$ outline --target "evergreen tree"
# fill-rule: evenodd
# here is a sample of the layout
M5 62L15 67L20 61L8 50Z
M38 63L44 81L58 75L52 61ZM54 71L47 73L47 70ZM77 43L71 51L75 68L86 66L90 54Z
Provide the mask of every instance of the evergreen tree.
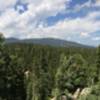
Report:
M40 61L41 61L40 65L41 63L40 68L40 75L39 84L40 88L39 86L40 99L43 100L47 100L51 93L51 87L52 89L51 82L52 82L51 77L48 66L48 58L46 54L45 56L45 51L43 48Z
M97 78L98 76L97 81L99 80L100 82L100 45L97 49L97 59L96 63L97 67Z
M10 76L9 78L10 71L9 73L10 67L9 65L10 59L9 55L5 52L4 45L4 39L2 34L0 34L0 95L1 97L7 99L5 98L9 98L8 92L9 94L9 88L10 86L9 81L8 83Z
M0 33L0 48L3 47L4 43L4 38L2 33Z
M75 92L78 88L82 89L86 86L88 85L88 78L86 72L87 71L86 62L81 55L75 55L73 56L68 59L68 60L67 62L66 57L61 58L63 57L60 58L64 60L61 61L63 61L59 68L57 72L56 77L57 88L59 88L61 92L63 92L67 90L71 93Z
M25 96L24 81L24 77L23 70L20 66L21 64L19 63L20 57L18 60L18 57L15 61L15 57L10 55L7 53L5 47L3 39L4 41L4 39L2 35L0 37L0 97L5 100L25 100Z

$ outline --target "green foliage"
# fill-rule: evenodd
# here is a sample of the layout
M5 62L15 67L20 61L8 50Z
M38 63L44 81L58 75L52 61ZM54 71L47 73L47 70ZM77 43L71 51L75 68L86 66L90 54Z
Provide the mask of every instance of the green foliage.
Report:
M0 48L3 44L4 40L3 34L1 33L0 33Z
M66 89L70 90L69 91L69 92L73 92L78 88L85 88L83 87L87 86L88 81L87 79L87 75L85 74L86 72L86 66L87 68L85 60L83 59L81 55L75 55L71 57L70 57L67 62L66 57L62 58L62 57L60 58L64 60L61 61L63 61L61 65L60 66L60 67L56 75L57 86L60 90L64 91Z
M96 63L97 69L97 82L99 80L100 82L100 45L97 49L97 59Z
M20 68L17 68L21 65L18 63L19 61L17 58L16 60L14 56L10 56L5 50L3 43L3 40L1 36L0 38L0 96L1 100L20 100L25 99L25 95L24 84L24 76L22 72L24 70ZM16 69L15 67L16 65Z
M82 90L85 86L86 87L93 85L98 83L96 81L95 83L95 78L97 75L97 68L95 65L96 61L96 57L95 48L57 48L48 46L44 46L29 44L6 44L4 45L3 39L1 36L0 45L0 99L3 100L47 100L52 97L57 96L65 95L69 95L69 93L73 94L77 89L77 88L81 88ZM96 94L98 90L99 92L98 88L94 89ZM97 61L98 62L97 66L99 66L99 57Z

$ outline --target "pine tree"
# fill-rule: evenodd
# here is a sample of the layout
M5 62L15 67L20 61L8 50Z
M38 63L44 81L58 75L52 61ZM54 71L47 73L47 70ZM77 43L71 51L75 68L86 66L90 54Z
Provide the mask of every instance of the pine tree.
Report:
M81 55L73 55L75 56L71 56L67 61L66 57L62 56L64 57L61 57L62 61L62 63L59 68L56 75L56 84L57 88L61 91L59 92L63 92L67 90L69 90L67 91L71 93L75 92L79 87L81 89L88 85L88 79L87 81L88 76L87 78L88 75L85 73L87 73L87 69L86 62Z
M9 79L10 70L9 72L10 66L9 68L10 59L9 55L5 52L4 45L4 39L2 34L0 34L0 96L4 98L8 98L7 97L9 98L9 95L8 94L10 85L8 81Z
M96 63L97 67L97 75L98 79L96 79L100 81L100 45L97 49L97 59Z
M40 77L39 82L40 90L39 88L41 100L47 100L49 96L51 91L51 86L52 88L51 83L51 77L48 66L48 58L46 54L45 56L45 51L43 48L40 61L41 66L40 64Z
M6 100L15 100L18 98L20 99L18 100L22 100L24 98L25 100L25 96L24 81L24 76L22 71L24 70L20 67L20 66L22 62L20 63L19 64L20 57L19 59L15 59L15 57L10 55L9 53L8 55L8 51L7 53L5 47L4 43L4 39L2 35L0 35L0 96Z
M68 67L67 64L67 59L65 55L63 54L62 53L60 60L60 67L58 69L55 77L56 79L55 78L56 84L56 89L57 87L56 91L57 89L59 94L61 92L65 90L62 89L64 89L64 85L65 83L64 78L64 74Z

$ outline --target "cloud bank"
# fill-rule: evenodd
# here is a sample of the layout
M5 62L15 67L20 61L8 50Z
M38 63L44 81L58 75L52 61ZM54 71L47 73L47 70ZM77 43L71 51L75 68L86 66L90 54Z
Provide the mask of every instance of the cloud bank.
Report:
M90 0L80 5L81 4L77 4L72 8L74 9L69 9L72 5L69 4L74 1L72 0L8 0L6 3L6 0L0 0L0 32L4 33L4 36L7 37L29 38L44 38L48 37L65 39L66 40L72 37L72 38L76 38L75 42L76 41L80 41L78 39L90 39L91 41L99 41L99 39L92 39L93 37L93 33L100 31L100 10L95 10L96 9L100 7L100 0L96 0L96 2L92 4L92 0ZM59 17L59 13L60 14L64 15L64 14L73 13L74 13L78 16L73 18L71 14L70 17L67 17L67 14L66 17L63 19L59 20L55 23L51 25L49 25L49 21L46 21L47 18L52 16L56 18L57 17ZM94 9L94 11L88 11L85 16L80 17L79 15L81 10L84 10L84 8L93 9ZM97 45L96 42L95 43L95 45Z

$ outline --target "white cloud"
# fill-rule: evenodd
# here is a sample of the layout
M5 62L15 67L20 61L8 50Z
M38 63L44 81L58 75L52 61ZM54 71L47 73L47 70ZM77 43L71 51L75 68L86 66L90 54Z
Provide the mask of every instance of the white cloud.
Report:
M12 7L16 2L16 0L0 0L0 11L3 11L9 7Z
M96 0L95 5L93 6L100 7L100 0Z
M93 5L91 0L87 1L88 2L81 4L83 5L78 4L74 7L73 11L76 12L81 10L82 9L87 7L88 8L92 7Z
M79 35L86 36L84 37L91 35L89 34L100 30L100 21L96 21L95 19L96 15L97 15L99 14L94 14L92 15L94 16L90 17L92 14L91 12L89 15L88 15L84 18L68 19L62 20L64 21L59 21L59 22L52 26L45 27L33 29L35 30L33 32L32 30L32 34L36 33L42 37L46 36L46 37L50 36L48 37L54 37L66 39L68 36L75 35Z
M75 12L73 13L80 11L84 9L87 10L85 9L86 7L88 11L89 9L98 7L99 9L100 5L100 0L95 0L93 3L93 0L88 0L88 1L80 5L81 4L77 4L73 7L74 8L68 11L73 12Z
M96 41L100 41L100 37L93 37L92 40Z
M70 19L66 19L62 21L60 21L54 25L52 26L47 26L43 25L43 23L40 24L39 27L35 28L33 28L30 26L29 26L31 31L30 34L27 34L28 38L31 37L29 38L34 37L52 37L65 39L70 36L73 35L80 35L86 37L88 37L90 34L91 33L95 32L100 30L99 28L100 26L100 21L97 21L93 19L97 16L94 16L90 17L91 14L88 15L84 18ZM96 15L95 13L94 15Z
M12 8L10 8L6 9L0 17L0 30L1 32L5 32L5 36L10 36L13 31L13 37L15 33L16 35L16 32L19 31L17 34L21 33L25 33L23 35L23 37L26 32L28 33L26 34L30 33L31 30L35 28L38 23L40 23L40 20L42 20L50 16L54 16L60 12L61 13L65 10L66 6L66 4L70 2L69 0L54 0L56 1L52 0L29 0L28 3L29 3L28 8L28 10L24 13L20 15L19 13ZM14 2L10 2L14 0L10 0L8 5L6 7L9 5L10 7L13 3ZM1 0L0 2L1 4ZM4 3L3 1L2 3Z
M12 9L9 9L4 12L6 13L3 13L0 17L0 29L6 29L8 25L9 26L12 22L13 24L16 18L17 18L19 14Z
M89 33L83 32L82 32L79 34L83 37L89 37Z
M86 17L70 19L67 18L63 20L59 21L55 24L51 26L47 26L47 23L43 21L50 16L54 16L58 14L58 13L62 13L66 11L66 5L69 6L68 5L68 4L71 0L25 0L29 3L28 8L29 9L22 14L20 14L12 8L9 8L5 10L0 17L0 31L3 32L6 37L15 36L21 38L38 38L49 37L65 39L71 39L68 37L71 37L73 35L86 37L90 36L91 33L98 31L100 31L100 20L97 21L96 18L99 17L100 17L100 12L98 11L88 13ZM79 10L86 6L89 7L91 3L90 1L86 3L82 7L77 9ZM22 9L23 11L23 7L22 6L18 6L18 9ZM11 3L9 4L13 5L13 3ZM26 2L23 0L21 1L24 2ZM66 2L67 2L66 4L65 3Z
M1 19L2 25L1 23L0 29L1 27L2 26L4 30L2 31L4 31L6 36L12 36L10 35L14 36L16 33L20 35L21 38L26 37L30 38L35 37L35 38L38 37L50 37L63 38L65 39L69 34L69 36L73 34L85 36L89 36L89 34L100 30L99 28L100 26L100 21L96 21L95 18L98 14L98 11L97 14L95 14L91 13L84 18L68 19L66 19L62 21L57 22L56 24L52 26L46 26L44 22L40 23L36 28L36 23L40 20L38 19L37 21L36 17L37 19L36 15L31 15L31 13L27 12L21 15L17 15L19 14L12 12L14 11L10 11L9 16L11 17L4 17L5 20L9 18L10 19L6 21L6 24L4 20L4 24L2 21L4 19ZM33 22L29 23L28 23L30 19L28 18L33 17ZM10 26L12 23L13 25L13 26L6 28L9 24ZM16 24L13 24L14 22ZM20 17L17 17L18 16ZM22 33L24 34L21 34Z

